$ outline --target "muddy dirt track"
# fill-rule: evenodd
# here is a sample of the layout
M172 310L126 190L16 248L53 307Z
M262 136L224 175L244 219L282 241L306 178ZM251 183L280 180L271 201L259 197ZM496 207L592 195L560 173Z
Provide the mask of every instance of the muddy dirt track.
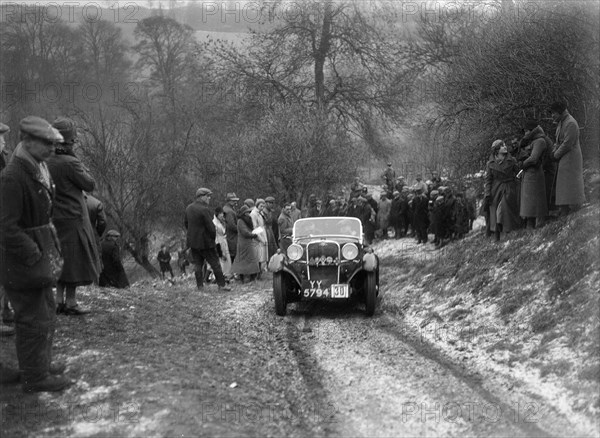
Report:
M111 290L89 290L86 298L98 312L84 318L60 318L55 351L58 359L68 361L67 375L77 383L62 394L23 395L18 387L2 389L2 436L221 436L466 437L526 437L579 435L575 427L535 397L506 391L516 383L504 377L484 376L470 370L467 364L454 362L420 336L420 328L407 325L400 311L386 304L386 296L400 293L385 286L391 268L382 270L382 298L374 316L366 318L363 305L355 303L296 303L289 305L287 317L275 316L270 273L253 285L234 284L231 292L219 293L215 285L206 286L203 293L196 291L190 277L173 285L139 285L126 292ZM2 348L10 350L10 340L2 340Z
M285 338L293 352L314 406L323 411L315 416L326 422L323 426L326 435L341 436L549 436L539 426L543 413L539 406L533 402L508 403L482 387L481 378L456 365L446 362L440 355L400 322L379 312L372 318L365 317L360 305L341 305L314 303L293 304L285 319Z

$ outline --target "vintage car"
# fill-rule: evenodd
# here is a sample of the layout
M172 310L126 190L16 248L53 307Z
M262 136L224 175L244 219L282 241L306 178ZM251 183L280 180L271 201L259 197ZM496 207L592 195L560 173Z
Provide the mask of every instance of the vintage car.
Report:
M379 289L379 260L370 247L363 244L363 231L361 221L353 217L320 217L300 219L296 221L293 228L292 243L285 254L280 250L269 260L269 269L273 274L273 290L276 315L285 315L288 303L304 300L319 300L336 301L356 299L365 303L367 316L372 316L375 310Z

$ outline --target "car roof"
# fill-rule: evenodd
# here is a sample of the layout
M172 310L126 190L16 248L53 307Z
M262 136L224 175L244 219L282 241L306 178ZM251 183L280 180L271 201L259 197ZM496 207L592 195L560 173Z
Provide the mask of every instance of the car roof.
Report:
M320 236L325 236L356 240L362 243L363 232L361 220L355 217L333 216L329 217L315 217L298 219L294 224L293 231L293 238L308 238Z

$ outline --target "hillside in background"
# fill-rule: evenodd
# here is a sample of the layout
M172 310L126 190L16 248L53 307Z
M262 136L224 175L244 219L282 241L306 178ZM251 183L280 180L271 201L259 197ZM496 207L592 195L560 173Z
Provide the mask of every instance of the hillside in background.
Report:
M281 16L288 16L295 11L288 8L276 7L274 2L259 13L253 8L258 4L253 2L234 2L228 7L226 2L208 2L196 1L169 9L150 8L129 2L115 2L112 6L98 7L98 3L91 3L87 4L75 2L68 6L59 2L54 2L46 6L36 3L35 8L30 6L24 8L23 3L15 2L1 2L0 7L0 22L12 20L23 20L24 16L34 13L49 23L56 22L58 17L66 22L76 25L88 20L95 21L102 19L115 23L123 30L123 36L130 42L134 41L133 32L138 22L149 17L161 14L174 19L189 26L196 31L201 42L207 33L212 37L235 42L239 41L252 30L262 31L272 28ZM409 17L408 23L403 22L402 26L408 29L414 28L414 17Z

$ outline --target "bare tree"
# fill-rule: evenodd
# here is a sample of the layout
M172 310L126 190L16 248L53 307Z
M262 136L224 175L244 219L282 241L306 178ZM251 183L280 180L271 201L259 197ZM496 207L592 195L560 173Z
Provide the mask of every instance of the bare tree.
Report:
M385 123L399 118L405 111L402 96L402 84L413 80L414 72L405 62L407 51L399 35L386 19L388 10L381 10L376 3L355 1L311 1L294 4L297 14L288 17L284 14L271 29L253 33L248 45L241 49L217 40L208 46L220 76L242 85L251 100L273 106L275 102L297 105L319 112L331 122L369 140L374 139L368 132L374 125L385 128ZM376 152L385 153L377 142L370 142Z
M85 134L82 151L86 162L97 179L99 196L105 204L108 216L121 231L127 243L126 248L137 262L152 275L158 274L150 262L149 245L150 237L158 223L166 216L182 224L181 215L183 210L168 211L174 199L178 199L177 187L185 176L186 159L192 136L193 124L179 138L170 138L170 131L157 122L157 107L153 107L150 99L144 98L135 106L117 108L113 106L98 105L96 111L88 110L79 114Z
M175 108L178 87L184 80L194 62L193 56L195 43L192 28L167 17L158 15L141 20L137 25L134 34L138 42L134 48L139 55L138 68L149 70L151 79L156 80L160 85L164 94L171 106Z
M105 20L99 20L97 21L86 21L81 24L78 29L78 34L83 51L82 57L87 71L91 73L96 81L105 82L108 80L115 82L123 82L126 77L126 72L132 63L126 58L127 46L122 36L122 30L113 23Z
M528 14L516 13L515 8L524 8L524 3L505 1L494 3L502 13L492 17L483 12L453 17L451 21L422 19L419 34L412 45L415 60L422 63L426 77L433 83L440 84L430 98L435 108L424 120L437 135L433 140L444 147L444 159L450 161L453 168L466 172L480 169L489 155L489 145L496 138L518 134L524 119L534 117L540 120L545 130L552 135L553 129L547 112L548 104L560 97L568 99L570 110L581 123L584 158L592 165L597 162L599 93L598 36L598 12L596 7L584 2L527 2Z

